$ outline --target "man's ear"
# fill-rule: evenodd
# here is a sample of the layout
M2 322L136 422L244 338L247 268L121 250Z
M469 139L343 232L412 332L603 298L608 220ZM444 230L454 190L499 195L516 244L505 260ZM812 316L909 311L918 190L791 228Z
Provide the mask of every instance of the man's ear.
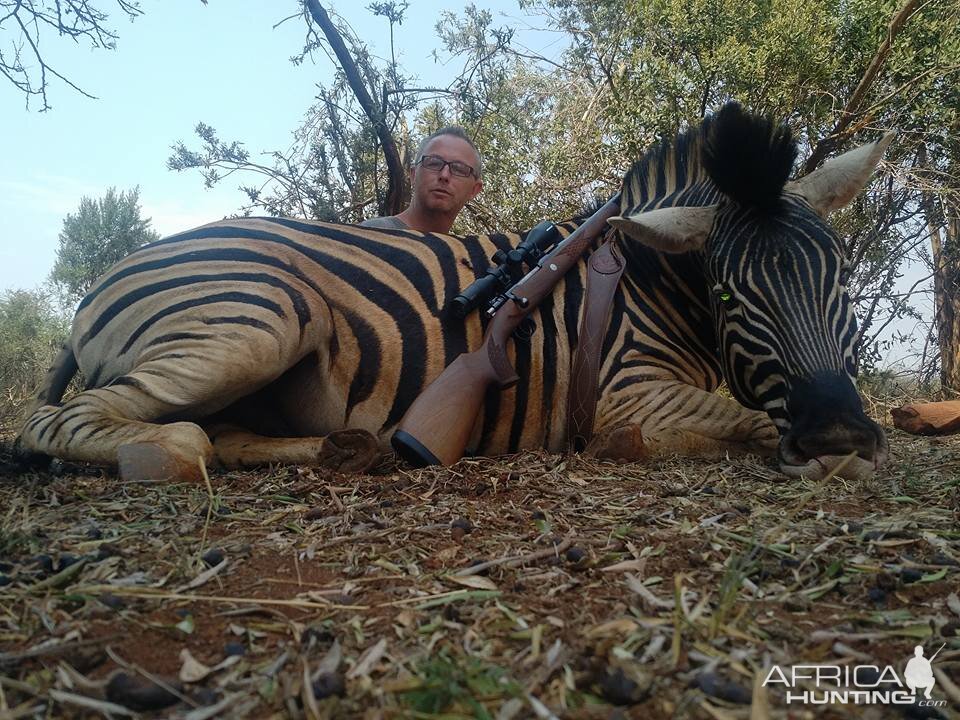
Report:
M701 250L712 228L717 206L706 207L682 207L664 208L650 211L612 217L607 222L627 236L657 250L675 254Z
M473 199L482 191L483 187L483 180L477 179L473 186L470 197L468 201Z
M822 166L806 176L786 185L785 192L797 194L805 198L818 214L825 216L830 212L848 204L867 184L884 152L897 133L889 132L878 141L860 146L826 162Z

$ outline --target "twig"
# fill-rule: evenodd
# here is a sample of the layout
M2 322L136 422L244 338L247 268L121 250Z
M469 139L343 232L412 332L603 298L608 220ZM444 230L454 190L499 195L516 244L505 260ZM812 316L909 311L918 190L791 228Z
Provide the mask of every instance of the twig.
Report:
M337 610L342 609L365 610L370 606L354 605L341 605L306 601L300 600L218 596L207 596L184 593L158 591L147 588L123 588L111 586L93 586L81 589L87 592L108 591L116 595L162 600L195 601L218 603L251 604L273 605L309 609Z
M0 668L6 664L19 662L23 660L57 654L92 645L104 644L120 638L120 634L110 636L49 645L15 653L0 653Z
M492 567L503 565L507 567L514 567L545 558L559 555L571 546L573 542L573 537L568 535L563 541L553 547L518 556L506 557L480 563L453 573L454 576L469 576L477 574Z

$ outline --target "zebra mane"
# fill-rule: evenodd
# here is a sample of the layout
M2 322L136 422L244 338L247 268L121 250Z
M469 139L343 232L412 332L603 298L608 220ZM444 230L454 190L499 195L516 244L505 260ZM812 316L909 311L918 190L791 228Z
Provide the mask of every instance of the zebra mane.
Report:
M702 127L704 136L702 159L707 174L721 192L740 204L770 211L776 208L798 152L790 130L786 125L775 125L771 118L746 113L738 103L730 102L725 105L709 123L705 122Z
M788 127L775 125L770 118L748 114L737 102L728 102L716 115L706 117L701 124L678 134L673 141L660 141L630 168L623 180L624 206L635 209L683 205L701 205L716 202L717 190L738 203L767 211L775 209L796 157L797 148Z

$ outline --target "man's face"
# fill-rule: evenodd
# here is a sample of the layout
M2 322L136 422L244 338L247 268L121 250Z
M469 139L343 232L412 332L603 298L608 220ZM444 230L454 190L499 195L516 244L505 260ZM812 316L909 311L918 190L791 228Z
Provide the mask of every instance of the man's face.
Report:
M419 206L425 210L442 213L459 213L465 204L479 193L482 188L482 183L476 176L460 177L452 173L449 166L444 166L441 171L431 171L418 164L411 169L411 181L414 197ZM429 142L423 150L423 155L431 155L439 157L446 161L459 161L477 170L478 158L472 147L463 139L450 135L440 135Z

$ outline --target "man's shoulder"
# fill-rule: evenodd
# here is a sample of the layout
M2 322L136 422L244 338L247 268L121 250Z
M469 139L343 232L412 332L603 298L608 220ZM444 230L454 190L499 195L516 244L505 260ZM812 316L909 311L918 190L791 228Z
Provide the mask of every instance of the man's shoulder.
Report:
M401 229L405 230L410 229L408 225L401 220L396 216L382 216L368 219L360 223L360 226L385 229Z

